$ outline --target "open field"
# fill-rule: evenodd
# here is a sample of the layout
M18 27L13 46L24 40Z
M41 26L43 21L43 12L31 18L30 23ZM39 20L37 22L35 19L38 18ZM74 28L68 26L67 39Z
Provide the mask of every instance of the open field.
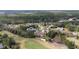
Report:
M66 46L62 44L52 43L48 42L44 42L38 39L41 39L39 38L25 38L14 34L7 31L2 31L1 33L3 34L4 33L8 34L9 37L15 37L13 38L17 41L16 42L20 43L20 48L22 49L26 49L24 48L29 49L63 49L61 48L67 49L67 47Z
M33 40L35 39L25 38L21 37L17 35L15 35L11 33L6 31L2 31L2 33L5 33L9 35L9 37L14 37L14 39L17 40L15 41L20 43L20 48L22 49L27 48L31 48L29 49L34 48L47 48L38 43L34 41Z
M65 10L61 12L62 11L57 12L59 11L55 11L51 12L50 10L46 11L44 9L44 11L42 10L36 11L37 10L33 11L34 10L25 11L27 10L23 11L25 10L20 11L16 10L18 11L14 10L16 11L13 10L9 11L10 10L6 11L8 10L4 11L0 11L0 12L4 14L0 14L0 46L1 46L0 48L3 49L75 49L77 48L78 50L79 46L79 32L78 34L79 30L79 11L71 11L73 10L67 11Z

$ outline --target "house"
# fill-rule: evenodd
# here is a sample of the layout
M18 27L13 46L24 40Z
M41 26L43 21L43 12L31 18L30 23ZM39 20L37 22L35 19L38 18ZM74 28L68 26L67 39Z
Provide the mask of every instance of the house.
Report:
M76 32L65 32L66 36L71 37L72 37L76 38L78 35L78 33Z
M36 31L35 34L35 35L39 37L43 37L44 36L44 32L40 31Z
M72 32L73 37L74 36L77 36L79 34L76 32Z
M36 28L30 27L25 30L29 31L33 31L36 32L38 30L34 29Z
M73 18L69 18L68 21L73 21Z
M64 28L62 27L57 27L55 30L62 32L64 31Z
M74 18L70 18L66 20L66 19L61 20L57 21L61 23L62 22L66 22L75 21L79 21L76 17L72 17Z

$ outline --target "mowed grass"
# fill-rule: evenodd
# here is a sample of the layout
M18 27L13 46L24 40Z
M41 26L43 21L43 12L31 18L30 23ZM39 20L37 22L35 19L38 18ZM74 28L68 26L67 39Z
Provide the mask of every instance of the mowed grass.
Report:
M35 42L34 39L30 39L28 40L27 40L26 44L26 48L29 49L46 49L46 47L45 47L39 43Z
M14 37L15 40L20 42L21 44L21 46L24 50L25 48L28 49L46 49L46 47L45 47L39 43L35 41L37 38L25 38L14 34L7 31L4 31L0 32L0 34L4 34L4 33L8 34L9 37Z

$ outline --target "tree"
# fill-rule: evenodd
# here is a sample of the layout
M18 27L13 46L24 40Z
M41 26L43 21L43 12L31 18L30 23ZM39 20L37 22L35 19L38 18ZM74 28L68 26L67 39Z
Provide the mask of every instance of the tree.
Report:
M15 44L16 46L16 42L13 38L9 38L9 46L10 48L14 48Z
M47 41L52 42L54 41L52 39L57 35L59 34L55 31L49 31L46 35L45 37ZM46 38L46 36L47 36L47 37Z
M53 31L49 31L47 34L48 37L53 38L57 35L57 32Z
M7 34L4 34L2 37L2 43L4 47L5 48L9 48L9 38Z
M74 49L75 47L75 43L68 40L65 40L65 44L67 45L69 49Z
M70 49L74 49L75 47L75 43L66 39L66 35L61 34L60 37L61 35L61 39L64 44L67 45L68 48Z

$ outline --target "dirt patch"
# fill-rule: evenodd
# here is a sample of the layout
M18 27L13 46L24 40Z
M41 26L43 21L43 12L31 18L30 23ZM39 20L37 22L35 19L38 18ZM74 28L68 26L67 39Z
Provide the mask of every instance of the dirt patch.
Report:
M50 49L67 49L67 46L63 44L59 44L55 42L53 43L41 41L42 40L36 39L38 40L33 40L37 42Z

